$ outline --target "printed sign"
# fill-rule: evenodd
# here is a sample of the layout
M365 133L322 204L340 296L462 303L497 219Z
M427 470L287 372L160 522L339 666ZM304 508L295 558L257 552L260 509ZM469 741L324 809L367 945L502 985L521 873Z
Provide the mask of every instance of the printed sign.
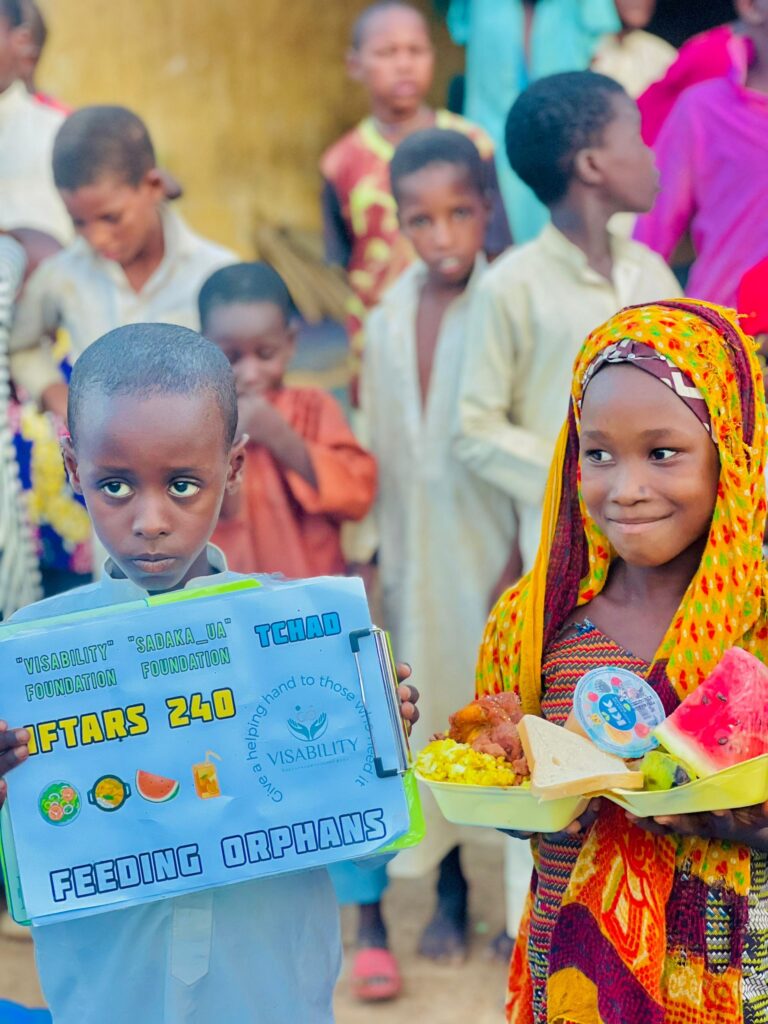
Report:
M30 760L8 777L9 796L1 818L4 863L14 917L39 923L370 854L409 832L410 778L403 779L404 758L392 680L371 624L361 581L329 579L258 584L250 580L201 591L184 591L126 605L0 628L3 718L31 731Z

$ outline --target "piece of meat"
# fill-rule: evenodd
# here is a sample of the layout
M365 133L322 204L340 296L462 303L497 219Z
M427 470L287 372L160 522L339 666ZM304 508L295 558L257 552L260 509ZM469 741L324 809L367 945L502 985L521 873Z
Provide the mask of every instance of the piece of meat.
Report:
M530 774L518 734L517 724L522 717L522 709L517 695L509 692L486 696L477 699L450 717L449 737L458 742L466 743L478 752L504 758L521 775Z

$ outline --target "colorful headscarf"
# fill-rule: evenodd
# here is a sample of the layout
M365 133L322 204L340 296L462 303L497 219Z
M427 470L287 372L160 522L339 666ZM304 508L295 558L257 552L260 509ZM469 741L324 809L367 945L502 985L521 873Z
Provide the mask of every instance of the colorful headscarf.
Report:
M729 647L741 646L763 657L768 633L765 596L768 581L761 551L766 522L764 468L766 416L762 379L752 340L744 335L733 312L700 302L681 300L625 309L588 337L575 363L570 412L558 442L545 500L541 545L532 573L501 597L489 619L478 665L477 694L515 689L527 713L540 714L542 656L576 606L589 602L604 587L612 557L609 543L582 504L579 482L580 405L590 370L607 350L624 343L642 343L674 363L704 399L721 464L718 494L702 561L658 650L649 677L669 712L709 674ZM668 936L666 908L676 871L683 870L696 890L696 907L712 888L728 903L736 932L746 919L746 900L750 884L749 851L713 840L655 837L628 823L623 813L607 810L589 833L570 882L555 928L548 992L549 1019L588 1024L688 1024L734 1024L741 1021L741 947L736 941L727 970L710 967L703 949L687 943L692 931ZM528 987L524 929L513 962L512 984L518 994ZM592 950L603 950L588 967L555 952L588 947L593 936ZM604 1005L600 987L616 993L618 977L625 993L620 1007ZM531 1020L524 996L512 1006L510 1020L522 1023Z

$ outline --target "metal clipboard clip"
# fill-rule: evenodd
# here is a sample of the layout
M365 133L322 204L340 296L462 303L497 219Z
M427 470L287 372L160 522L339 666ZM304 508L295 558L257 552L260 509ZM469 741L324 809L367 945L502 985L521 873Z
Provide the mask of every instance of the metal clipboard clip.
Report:
M350 644L355 660L363 708L365 714L374 755L374 768L379 779L405 775L410 767L412 758L405 724L400 713L396 668L388 634L376 625L370 628L353 631L349 634ZM360 642L369 636L374 643L384 688L392 731L397 743L398 767L386 769L377 747L367 697L360 656Z

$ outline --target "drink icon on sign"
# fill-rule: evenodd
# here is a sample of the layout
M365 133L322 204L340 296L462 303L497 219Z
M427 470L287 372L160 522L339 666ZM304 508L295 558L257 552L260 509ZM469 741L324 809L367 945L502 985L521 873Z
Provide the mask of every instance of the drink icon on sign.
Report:
M204 761L193 765L192 770L195 789L197 796L201 799L210 799L222 796L216 767L211 758L221 761L220 756L207 750Z

